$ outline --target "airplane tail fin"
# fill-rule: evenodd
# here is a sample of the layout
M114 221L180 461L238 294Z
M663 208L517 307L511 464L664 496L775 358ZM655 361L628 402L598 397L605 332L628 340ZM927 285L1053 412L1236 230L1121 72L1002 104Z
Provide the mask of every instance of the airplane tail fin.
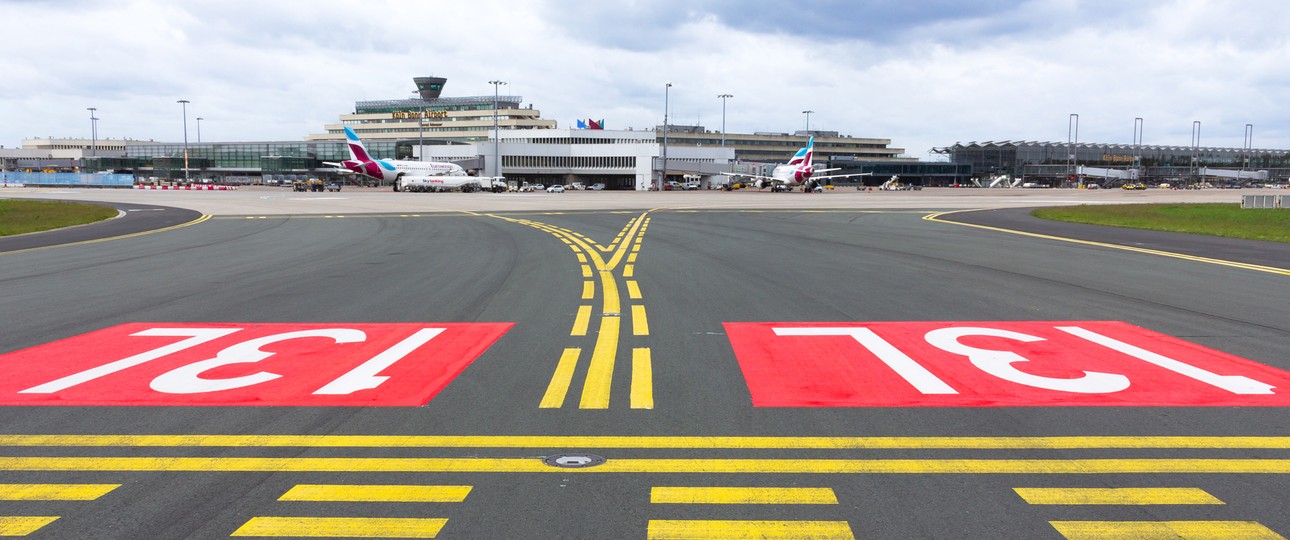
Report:
M346 135L348 148L350 153L351 159L356 161L363 162L373 161L362 142L355 132L349 126L344 126L344 131Z
M793 165L797 166L802 165L808 165L812 163L813 151L813 143L814 137L810 136L807 146L800 149L797 152L789 162L789 165Z

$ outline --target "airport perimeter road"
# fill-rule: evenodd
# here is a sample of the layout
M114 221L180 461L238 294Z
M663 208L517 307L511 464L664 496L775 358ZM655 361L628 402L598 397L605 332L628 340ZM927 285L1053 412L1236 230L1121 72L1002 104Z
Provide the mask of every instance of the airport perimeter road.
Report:
M694 206L540 211L487 210L311 214L223 213L186 227L118 240L0 254L0 533L46 538L396 537L401 538L1280 538L1290 534L1290 297L1290 270L1245 268L1011 234L922 219L940 207L755 210L724 208L707 195Z

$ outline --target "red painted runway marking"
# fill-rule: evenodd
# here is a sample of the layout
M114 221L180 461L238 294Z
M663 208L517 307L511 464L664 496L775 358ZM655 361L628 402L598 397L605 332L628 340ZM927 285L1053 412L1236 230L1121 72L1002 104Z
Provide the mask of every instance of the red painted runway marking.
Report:
M511 327L512 323L245 323L135 323L125 324L0 356L0 405L169 405L344 406L419 406L427 403Z
M984 407L1029 406L1290 406L1290 372L1121 322L1108 321L997 322L761 323L725 323L726 330L750 391L755 407Z

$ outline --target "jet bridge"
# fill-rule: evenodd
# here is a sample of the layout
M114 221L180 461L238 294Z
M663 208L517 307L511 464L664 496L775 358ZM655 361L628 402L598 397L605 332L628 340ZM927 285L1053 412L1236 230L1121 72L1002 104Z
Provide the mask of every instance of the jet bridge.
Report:
M1139 176L1139 169L1118 169L1083 166L1077 166L1077 174L1086 177L1103 178L1102 187L1110 187L1117 182L1121 183L1138 180Z
M1266 181L1269 177L1268 171L1264 170L1255 171L1251 170L1221 169L1205 167L1199 168L1199 174L1204 177L1213 177L1234 180L1255 180Z

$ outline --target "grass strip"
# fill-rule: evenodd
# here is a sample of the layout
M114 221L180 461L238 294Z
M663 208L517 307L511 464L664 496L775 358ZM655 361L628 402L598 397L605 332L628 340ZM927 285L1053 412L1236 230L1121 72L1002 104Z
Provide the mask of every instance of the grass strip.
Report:
M1119 227L1290 243L1290 209L1242 209L1239 204L1217 203L1200 204L1139 204L1117 205L1087 205L1038 209L1031 212L1034 217L1051 220Z
M74 203L9 199L0 201L0 236L6 236L36 232L101 221L118 215L118 211L114 208L97 205Z

